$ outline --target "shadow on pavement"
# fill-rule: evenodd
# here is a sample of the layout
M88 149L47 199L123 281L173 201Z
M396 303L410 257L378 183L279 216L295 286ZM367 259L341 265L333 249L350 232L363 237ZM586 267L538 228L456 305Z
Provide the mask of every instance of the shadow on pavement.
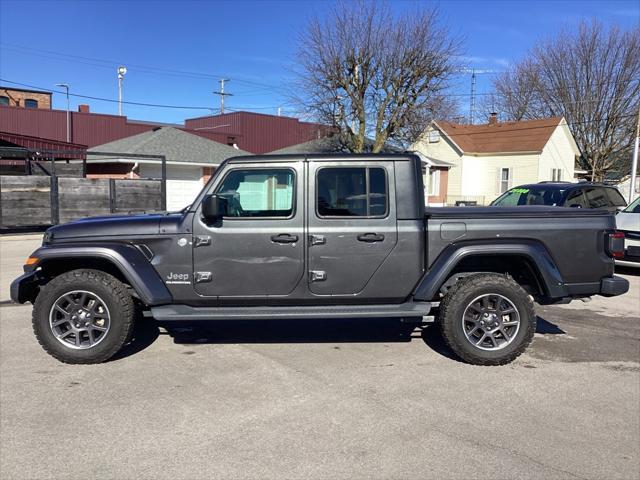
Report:
M435 352L450 359L458 359L446 345L437 326L433 324L422 324L414 322L404 322L399 319L359 319L301 320L297 319L275 320L250 320L179 322L159 322L149 318L141 318L136 324L132 341L123 348L112 360L122 359L135 354L149 347L161 335L169 335L176 344L226 344L313 343L364 343L409 342L414 338L420 338ZM557 325L538 317L536 332L546 335L565 334Z
M135 354L147 348L161 335L169 335L176 344L206 344L295 343L324 343L411 342L412 334L416 328L416 323L403 322L398 319L364 319L298 320L294 319L280 320L251 320L175 322L159 322L149 318L144 318L137 322L132 340L112 360L118 360Z

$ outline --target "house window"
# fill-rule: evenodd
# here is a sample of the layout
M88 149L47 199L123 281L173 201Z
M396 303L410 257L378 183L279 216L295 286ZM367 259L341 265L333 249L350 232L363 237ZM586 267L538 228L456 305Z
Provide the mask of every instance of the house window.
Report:
M552 168L552 176L551 180L555 182L563 181L562 180L562 169L560 169Z
M32 108L37 109L38 107L38 101L34 99L25 99L24 103L24 107L27 108Z
M434 129L435 130L430 130L428 135L429 143L438 143L440 139L440 133L439 131Z
M499 193L503 193L510 189L511 183L511 168L501 168L499 175Z
M5 96L0 96L0 105L3 106L8 106L9 104L9 97Z

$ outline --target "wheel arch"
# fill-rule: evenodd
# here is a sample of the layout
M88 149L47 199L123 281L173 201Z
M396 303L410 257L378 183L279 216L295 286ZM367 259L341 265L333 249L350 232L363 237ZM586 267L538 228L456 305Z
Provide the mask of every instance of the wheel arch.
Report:
M546 248L539 242L522 240L518 242L451 244L441 252L414 291L414 299L428 301L435 299L439 293L448 289L460 279L472 274L483 273L497 273L510 275L533 296L542 299L553 299L562 298L568 295L561 275L553 259Z
M108 273L132 288L142 303L149 306L171 303L172 297L166 286L147 258L133 246L125 245L70 245L66 246L43 246L31 255L39 259L37 266L41 277L45 281L66 272L77 269L92 269Z

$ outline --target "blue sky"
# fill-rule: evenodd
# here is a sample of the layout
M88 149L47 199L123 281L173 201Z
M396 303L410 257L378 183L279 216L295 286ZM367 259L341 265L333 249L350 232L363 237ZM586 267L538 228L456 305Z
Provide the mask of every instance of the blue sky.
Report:
M55 90L54 83L70 83L72 92L111 99L117 99L116 66L121 63L128 67L124 88L124 100L146 103L203 107L199 110L159 108L124 105L124 113L131 118L181 123L186 118L209 114L208 108L219 108L219 99L211 93L219 87L217 79L223 76L232 80L225 88L235 96L227 98L226 107L274 114L280 106L284 115L296 112L288 102L287 91L292 81L297 39L309 17L316 14L322 16L332 3L323 1L78 1L28 1L0 0L0 78ZM396 13L422 5L437 5L451 31L465 37L464 59L471 69L499 71L520 58L537 40L551 35L563 28L570 28L583 18L596 18L607 24L617 24L627 28L640 24L640 2L636 0L526 1L484 1L447 0L438 2L392 1L391 6ZM117 113L116 103L72 98L72 109L79 103L90 103L93 112ZM456 81L455 92L469 93L470 76L463 74ZM491 91L490 74L479 75L478 93ZM54 108L65 108L66 101L63 95L54 94Z

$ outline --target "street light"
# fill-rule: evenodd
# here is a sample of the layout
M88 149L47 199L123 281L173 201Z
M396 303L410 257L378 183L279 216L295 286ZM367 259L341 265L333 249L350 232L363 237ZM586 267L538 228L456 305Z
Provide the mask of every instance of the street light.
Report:
M67 143L70 143L70 109L69 88L69 84L63 83L57 83L56 86L65 88L66 90L67 107L66 112L66 139Z
M118 113L121 117L122 115L122 82L124 78L124 76L127 72L127 70L125 66L119 66L117 70L118 78Z

